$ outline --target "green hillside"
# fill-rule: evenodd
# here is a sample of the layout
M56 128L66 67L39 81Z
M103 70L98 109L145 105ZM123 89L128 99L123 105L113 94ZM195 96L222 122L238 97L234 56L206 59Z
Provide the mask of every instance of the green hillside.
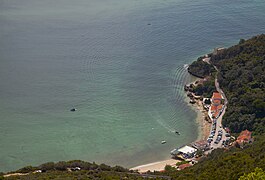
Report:
M218 74L218 80L227 97L229 103L227 111L224 117L223 124L228 127L234 132L240 132L246 129L253 131L257 134L265 133L265 34L251 38L249 41L241 40L239 44L229 48L223 52L216 55L213 55L211 59L212 63L216 65L220 71Z

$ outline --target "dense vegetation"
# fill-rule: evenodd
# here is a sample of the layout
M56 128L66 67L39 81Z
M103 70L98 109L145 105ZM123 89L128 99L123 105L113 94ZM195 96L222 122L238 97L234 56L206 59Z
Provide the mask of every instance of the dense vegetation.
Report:
M264 180L265 178L265 171L264 171L260 168L256 168L255 171L248 174L246 174L240 177L239 180L253 180L251 179L256 180Z
M53 162L49 162L41 165L37 167L28 166L13 172L7 174L18 173L30 173L27 175L11 176L4 179L110 179L108 180L115 179L142 179L142 177L137 175L137 173L134 174L133 172L129 170L119 166L112 167L104 164L96 165L98 164L86 162L78 160L73 160L75 161L71 161L65 162L63 161L55 163ZM75 168L77 167L81 168L81 170L71 171L71 168ZM43 172L32 173L37 170L41 170Z
M130 179L143 179L142 177L128 174L129 173L106 172L102 171L91 171L84 170L80 171L71 172L63 171L51 171L43 173L30 173L29 175L13 176L11 176L3 179L14 180L18 180L16 179L25 180L33 179L44 180L49 180L47 179L56 180L70 180L77 179L100 180L111 180Z
M200 96L206 97L210 98L212 96L213 92L217 91L216 90L215 85L215 80L214 76L208 76L206 81L202 84L199 84L192 89L192 93L193 91L195 95Z
M189 64L188 71L189 73L197 77L202 78L203 78L210 75L211 73L215 72L215 70L213 66L207 63L202 60L203 58L204 57L200 57L196 60L198 61L194 61L190 66Z
M227 97L229 104L223 120L223 124L228 127L234 132L240 132L246 129L260 134L265 132L265 35L260 35L246 41L241 40L239 44L227 49L221 53L212 56L211 61L213 64L217 66L220 71L218 74L218 80L220 85Z

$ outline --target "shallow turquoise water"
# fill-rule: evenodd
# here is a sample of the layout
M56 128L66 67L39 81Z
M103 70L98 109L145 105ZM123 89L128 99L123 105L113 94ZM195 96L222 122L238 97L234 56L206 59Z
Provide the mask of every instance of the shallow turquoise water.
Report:
M196 113L188 107L184 100L183 85L191 79L183 66L217 46L229 46L237 42L241 38L247 38L265 31L265 2L260 0L252 1L216 1L204 0L200 1L164 0L129 1L107 0L79 0L74 2L69 0L30 0L18 1L0 0L0 101L0 171L12 170L29 164L36 165L49 161L77 159L123 165L129 167L167 158L171 149L195 140L199 134L195 120ZM73 107L78 108L75 113L68 111ZM174 134L175 130L181 131L180 137ZM166 145L161 145L161 140L167 140Z

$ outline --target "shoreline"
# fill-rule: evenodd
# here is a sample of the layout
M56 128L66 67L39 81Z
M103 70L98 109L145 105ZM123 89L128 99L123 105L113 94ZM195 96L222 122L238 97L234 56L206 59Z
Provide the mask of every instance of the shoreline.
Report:
M211 130L211 123L210 123L204 119L208 116L208 113L204 108L201 100L194 100L197 101L193 104L189 103L190 99L188 96L187 96L186 96L184 100L190 108L191 108L195 111L197 115L195 120L198 125L198 136L196 140L194 142L207 139ZM155 171L163 171L166 165L169 165L175 167L177 162L181 162L181 160L177 160L172 158L164 160L141 165L140 165L129 169L132 170L138 170L138 172L143 173L147 172L148 171L154 172ZM201 80L201 78L195 77L196 78L195 80L190 82L189 84L195 84L196 81ZM187 95L187 92L185 94Z
M176 167L176 163L181 162L180 160L172 159L166 159L168 160L159 161L155 162L142 165L137 166L129 169L132 170L138 170L138 172L143 173L147 172L148 171L154 172L155 171L164 171L165 166L168 165L175 167L174 166Z
M208 113L204 108L201 100L197 99L195 99L195 103L193 104L190 103L190 98L187 96L186 95L185 100L189 107L195 111L197 115L196 118L196 122L198 125L198 136L196 140L194 141L207 140L208 137L210 133L211 129L211 123L210 123L204 118L208 117ZM202 78L197 78L199 77L193 76L197 79L187 84L195 84L196 81L202 80ZM185 93L187 94L187 92Z

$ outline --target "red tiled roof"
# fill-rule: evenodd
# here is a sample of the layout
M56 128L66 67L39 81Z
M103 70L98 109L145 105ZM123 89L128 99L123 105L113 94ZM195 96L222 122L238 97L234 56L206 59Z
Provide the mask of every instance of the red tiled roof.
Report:
M219 110L221 110L223 106L222 105L218 105L217 108Z
M188 162L187 164L183 164L179 166L179 169L182 170L193 165L189 164Z
M251 134L253 133L247 130L244 131L242 131L237 139L237 142L241 142L248 141L251 139Z
M211 105L211 111L216 111L217 110L217 106L213 105Z
M218 92L214 92L212 98L213 99L222 99L222 97L220 93Z
M213 102L215 104L221 104L221 101L218 99L214 99Z
M219 115L219 111L217 111L212 115L215 117L217 117Z

